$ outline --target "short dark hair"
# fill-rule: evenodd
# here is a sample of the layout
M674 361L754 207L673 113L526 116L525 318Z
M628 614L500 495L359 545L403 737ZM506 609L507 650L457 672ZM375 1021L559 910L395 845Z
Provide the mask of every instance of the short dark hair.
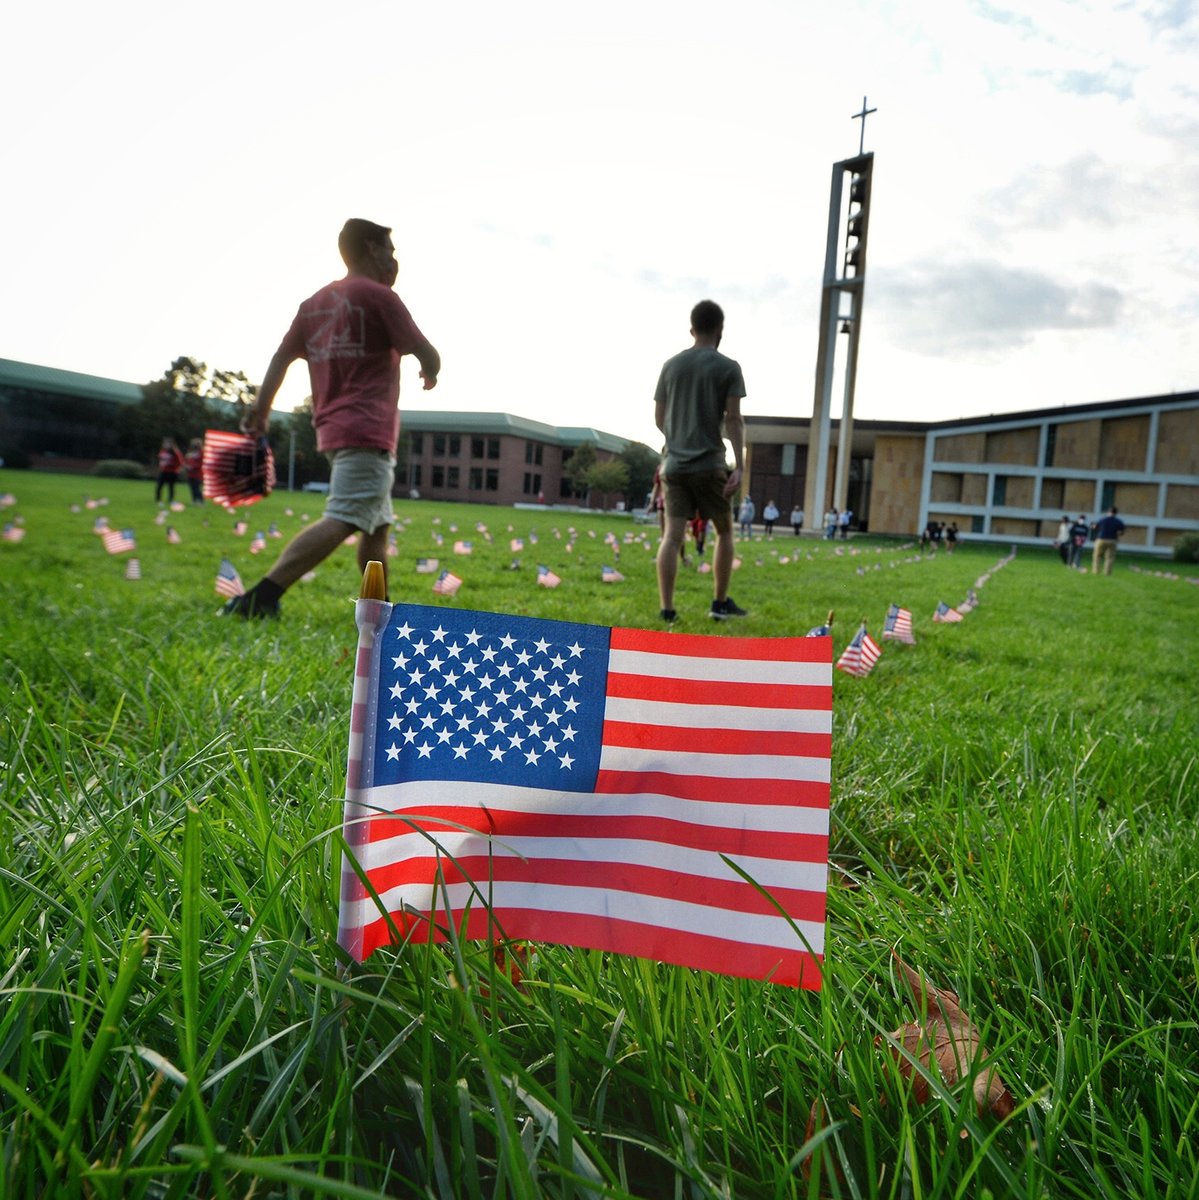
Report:
M339 235L338 242L339 251L347 267L352 267L366 258L367 246L381 243L391 234L391 229L361 218L352 218L347 220Z
M710 300L701 300L691 311L691 327L696 335L707 336L717 333L723 327L724 319L724 314L719 305Z

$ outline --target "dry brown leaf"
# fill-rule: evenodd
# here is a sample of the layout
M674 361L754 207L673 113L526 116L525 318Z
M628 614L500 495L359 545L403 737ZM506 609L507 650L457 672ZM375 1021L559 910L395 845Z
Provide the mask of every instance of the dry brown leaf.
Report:
M986 1110L1002 1121L1014 1111L1014 1100L995 1069L985 1065L987 1054L974 1027L954 993L935 987L893 953L893 957L911 992L918 1015L924 1023L907 1023L889 1035L906 1053L890 1046L901 1076L911 1082L913 1098L920 1104L930 1099L929 1080L913 1064L913 1060L928 1071L935 1070L949 1087L957 1084L969 1070L974 1070L971 1086L979 1116Z

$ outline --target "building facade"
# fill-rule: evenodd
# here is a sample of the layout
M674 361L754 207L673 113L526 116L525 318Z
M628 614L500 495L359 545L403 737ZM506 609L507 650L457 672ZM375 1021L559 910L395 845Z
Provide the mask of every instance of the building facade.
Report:
M847 506L854 515L854 526L879 533L913 535L932 521L957 523L963 538L1042 546L1053 537L1063 516L1093 518L1115 505L1127 526L1124 543L1164 557L1180 533L1199 529L1199 391L933 423L856 420L853 425ZM772 498L784 514L804 496L809 419L747 416L747 488L759 509ZM841 430L834 420L830 450L829 477ZM814 528L814 515L807 514L806 528Z

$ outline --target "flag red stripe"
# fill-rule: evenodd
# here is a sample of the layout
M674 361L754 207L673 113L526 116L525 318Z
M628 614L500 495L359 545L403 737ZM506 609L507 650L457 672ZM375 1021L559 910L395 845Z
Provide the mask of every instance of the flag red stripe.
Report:
M457 925L466 939L490 940L505 936L626 954L733 976L769 980L777 984L820 989L822 957L806 953L797 937L797 950L787 950L747 944L704 934L654 927L608 918L545 913L518 909L497 911L494 915L476 907ZM389 922L382 918L364 926L362 948L364 957L392 940ZM414 942L428 941L429 923L396 913L392 918L403 939L407 935ZM438 923L444 922L444 914L437 915Z
M794 638L759 638L719 637L625 628L612 628L610 648L614 650L633 650L695 659L739 659L760 661L811 662L830 662L832 644L818 639Z
M607 691L612 696L662 702L762 708L802 709L828 711L832 706L830 685L802 685L742 683L723 681L687 680L684 685L677 680L637 674L622 674L614 671L609 673Z
M671 774L665 772L600 770L593 791L598 794L655 794L702 802L732 802L748 804L794 805L826 809L829 805L830 787L829 782L793 780L766 780L738 781L725 778Z
M707 826L659 817L617 814L610 817L538 812L530 813L468 807L414 805L388 817L379 817L368 822L365 840L376 844L420 829L435 835L440 831L471 829L505 840L522 836L581 840L606 839L647 842L719 852L731 855L791 861L820 862L827 856L828 835L733 829L723 826Z
M700 728L683 728L606 720L603 726L603 745L608 746L632 747L669 751L733 754L776 755L829 758L831 753L831 734Z
M771 916L779 916L779 905L794 921L824 922L827 897L824 892L782 887L765 888L777 904L752 885L740 879L717 879L660 868L612 862L590 864L582 871L578 860L541 858L534 860L478 855L455 858L410 858L370 870L367 875L378 893L409 884L432 886L439 868L443 883L474 882L485 897L490 883L551 884L625 892L702 905L728 911Z

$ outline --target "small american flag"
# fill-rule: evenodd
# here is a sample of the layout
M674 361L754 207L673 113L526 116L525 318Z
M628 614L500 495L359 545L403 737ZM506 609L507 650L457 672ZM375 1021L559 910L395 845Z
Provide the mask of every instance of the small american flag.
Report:
M460 555L471 555L473 551L473 545L471 541L455 540L453 547L453 553Z
M6 492L7 493L0 494L0 508L5 508L14 506L16 503L16 498L14 494Z
M6 522L3 528L2 537L4 541L12 543L18 543L24 538L26 530L12 522Z
M248 526L246 522L242 520L235 521L232 532L233 532L235 536L242 536L246 533Z
M868 634L864 621L852 640L836 663L836 668L848 674L859 677L865 677L871 672L881 655L881 649Z
M952 623L959 622L963 619L960 613L956 612L943 602L939 602L932 618L934 622L943 623Z
M257 554L266 548L265 534L261 531L257 531L251 541L249 547L250 553Z
M604 565L601 570L601 582L606 583L613 583L624 582L625 576L613 567Z
M513 553L519 553L523 551L525 542L522 538L515 538L510 539L510 551Z
M915 645L912 627L912 617L910 611L895 604L891 604L885 618L882 636L884 640L893 640Z
M282 534L278 527L277 522L271 522L267 532L268 537L277 539L282 537Z
M155 526L160 526L165 525L167 517L167 511L163 509L156 514L155 521Z
M245 590L244 586L237 570L229 559L223 558L220 563L215 580L215 590L217 594L230 598L244 594Z
M97 535L101 535L109 529L109 523L106 517L102 516L96 518L93 528L93 533Z
M182 540L177 530L172 526L168 526L166 530L166 539L169 544L181 544Z
M447 570L442 570L438 578L434 581L432 590L435 594L453 597L461 586L463 580Z
M359 601L359 644L351 717L339 942L356 961L394 939L440 939L447 923L471 939L503 935L614 952L786 985L820 988L825 939L832 689L829 642L794 638L731 638L600 627L498 614ZM378 899L362 885L355 862Z
M550 588L555 588L559 586L562 579L545 565L538 565L537 580L538 585Z
M398 543L396 534L393 530L388 537L386 552L389 557L394 557L398 555Z
M109 529L103 532L101 536L105 550L110 554L119 554L134 550L137 547L132 529L115 530Z
M434 558L418 558L416 564L416 573L431 574L436 572L439 567L439 560Z
M140 581L142 577L140 562L137 558L132 558L127 561L124 574L125 579L131 581Z

